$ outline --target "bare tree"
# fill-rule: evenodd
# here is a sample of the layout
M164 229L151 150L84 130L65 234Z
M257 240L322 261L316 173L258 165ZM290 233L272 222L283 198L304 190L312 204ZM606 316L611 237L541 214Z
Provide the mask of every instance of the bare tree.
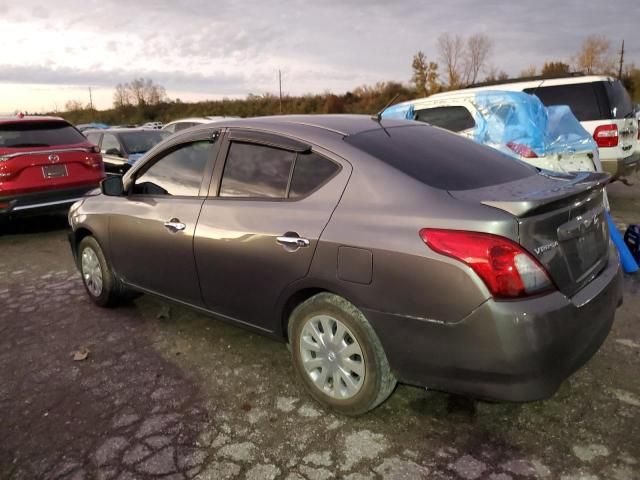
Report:
M461 87L463 73L461 70L463 66L464 58L464 40L458 35L452 36L448 33L444 33L437 39L437 47L440 59L445 66L447 79L447 88L452 89Z
M422 51L420 51L414 55L412 63L412 71L413 69L412 82L414 84L419 95L427 96L436 92L438 89L437 79L438 75L437 71L438 65L434 62L428 62L426 57Z
M610 42L605 36L593 34L587 37L584 41L575 59L577 69L587 74L601 74L613 72L615 68L615 62L611 54L611 49Z
M519 75L521 77L532 77L536 75L537 73L537 67L534 65L530 65L530 66L522 70Z
M82 110L84 109L82 102L77 100L70 100L65 103L65 110L68 112L74 112Z
M130 105L131 98L131 94L127 84L118 84L115 88L113 99L113 103L115 109L120 108Z
M480 73L485 67L493 46L490 38L485 33L477 33L470 36L466 42L466 50L464 53L464 84L474 84L478 79Z

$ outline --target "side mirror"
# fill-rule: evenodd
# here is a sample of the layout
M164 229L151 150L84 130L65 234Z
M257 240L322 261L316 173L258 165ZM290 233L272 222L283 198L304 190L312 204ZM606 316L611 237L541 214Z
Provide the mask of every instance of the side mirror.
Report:
M121 176L109 176L101 181L100 188L103 195L110 196L124 196L125 192Z
M120 157L122 156L122 154L120 150L116 148L112 148L105 151L106 156L107 155L112 155Z

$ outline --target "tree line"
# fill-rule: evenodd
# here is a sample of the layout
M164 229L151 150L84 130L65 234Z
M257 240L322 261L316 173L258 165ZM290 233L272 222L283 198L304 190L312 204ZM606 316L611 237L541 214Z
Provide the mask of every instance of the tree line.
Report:
M436 54L431 60L421 49L414 55L410 66L412 74L408 84L392 81L360 86L341 95L330 93L295 96L285 95L282 101L282 111L287 114L344 113L374 114L395 98L397 102L449 90L462 88L481 82L492 82L509 79L508 75L492 63L493 42L487 34L476 33L466 37L446 33L437 38L435 46ZM280 112L280 98L270 93L260 95L250 94L245 99L227 99L189 103L169 99L164 88L149 78L140 78L116 85L113 98L113 108L105 111L96 111L75 100L67 102L64 117L75 123L98 121L110 124L135 124L150 121L161 121L166 122L179 118L209 116L234 116L241 117L275 115ZM616 76L616 55L609 40L605 36L589 35L584 41L579 51L569 59L556 59L547 61L541 66L532 65L522 70L519 77L552 77L576 71L588 74L604 74ZM636 102L640 101L640 70L631 64L623 69L622 80Z

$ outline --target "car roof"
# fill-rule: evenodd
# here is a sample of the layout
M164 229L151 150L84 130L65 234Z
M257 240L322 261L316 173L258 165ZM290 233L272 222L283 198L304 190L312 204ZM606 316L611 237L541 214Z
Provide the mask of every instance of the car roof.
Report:
M23 116L17 115L10 115L8 116L0 116L0 123L28 122L47 121L61 121L67 123L69 123L61 117L49 116L27 115Z
M217 125L260 129L287 134L295 135L303 131L310 135L338 135L343 137L353 135L374 129L384 127L406 126L407 122L403 120L383 119L378 123L375 116L346 114L320 114L318 115L285 115L258 117L239 119L231 118L194 127L190 130L201 128L210 128Z
M134 128L110 128L104 129L94 128L85 130L83 133L87 134L90 133L115 133L138 132L153 132L160 131L157 129L146 128L140 127L136 127Z
M568 85L589 83L598 82L612 82L618 80L612 76L599 75L589 75L585 76L573 76L557 78L543 78L532 80L501 82L494 84L471 87L465 89L441 93L432 97L444 96L456 92L472 92L490 90L499 90L520 91L526 89L539 87L543 85L548 86Z

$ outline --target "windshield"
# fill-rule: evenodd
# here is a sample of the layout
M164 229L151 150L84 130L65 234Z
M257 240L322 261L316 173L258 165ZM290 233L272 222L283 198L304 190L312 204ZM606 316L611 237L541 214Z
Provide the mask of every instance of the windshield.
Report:
M0 146L10 148L35 147L49 147L67 145L86 143L86 138L79 132L69 124L63 121L20 121L22 122L0 124Z
M123 132L119 134L119 136L126 150L130 154L141 154L145 153L170 135L170 132L158 131L132 131L130 132Z

